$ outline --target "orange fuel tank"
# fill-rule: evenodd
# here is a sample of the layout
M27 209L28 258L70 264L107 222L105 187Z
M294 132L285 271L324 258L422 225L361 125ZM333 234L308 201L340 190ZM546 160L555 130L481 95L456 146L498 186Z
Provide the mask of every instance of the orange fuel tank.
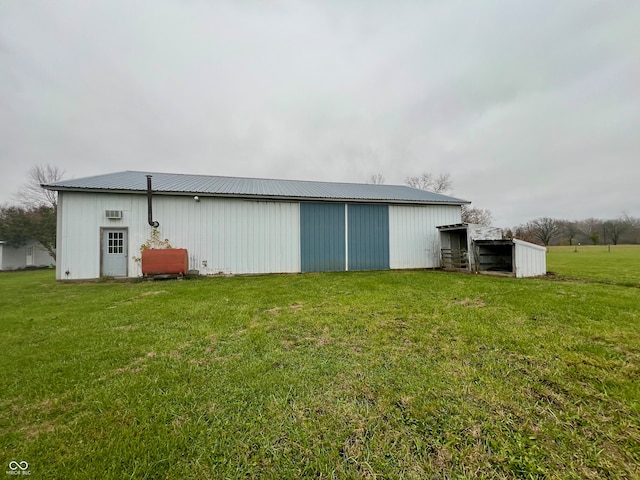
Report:
M188 254L186 249L173 249L146 249L142 251L141 261L142 271L143 275L185 275L188 271Z

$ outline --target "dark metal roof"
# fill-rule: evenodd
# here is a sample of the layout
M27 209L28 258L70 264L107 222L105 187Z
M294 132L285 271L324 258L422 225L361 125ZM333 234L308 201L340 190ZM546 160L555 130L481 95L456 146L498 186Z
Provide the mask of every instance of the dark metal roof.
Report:
M462 205L470 202L457 198L405 186L393 185L380 185L326 182L227 177L199 175L127 171L51 183L43 186L49 190L68 191L139 193L146 193L146 175L152 175L153 188L154 194L170 194L272 199L319 200L342 201L361 201L395 203L440 204Z

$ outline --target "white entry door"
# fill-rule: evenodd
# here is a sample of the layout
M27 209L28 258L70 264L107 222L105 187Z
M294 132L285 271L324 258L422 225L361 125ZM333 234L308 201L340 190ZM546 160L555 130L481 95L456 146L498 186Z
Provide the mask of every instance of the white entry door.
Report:
M26 249L26 260L25 262L27 267L29 266L33 266L34 264L34 247L32 246L27 246Z
M128 253L127 236L127 229L104 229L102 237L102 276L119 277L127 277L127 257Z

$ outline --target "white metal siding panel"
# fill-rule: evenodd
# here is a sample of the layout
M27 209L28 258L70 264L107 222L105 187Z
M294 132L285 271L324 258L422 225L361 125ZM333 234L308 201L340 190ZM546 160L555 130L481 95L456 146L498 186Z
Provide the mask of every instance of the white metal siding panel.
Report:
M100 250L101 244L100 227L126 228L130 224L132 216L132 195L104 194L86 194L71 192L60 192L58 208L58 232L56 274L57 279L81 279L98 278L100 274ZM123 220L110 220L104 217L107 209L123 210ZM134 252L130 238L130 248L129 262Z
M261 202L232 199L201 198L197 203L190 197L181 197L153 195L153 218L160 223L159 231L161 239L168 239L172 246L189 250L190 269L198 269L202 274L233 273L300 272L299 204L287 202ZM59 199L59 217L57 279L99 278L100 274L101 228L128 228L128 241L129 249L128 268L129 276L135 277L141 275L141 266L134 258L140 256L140 246L149 239L152 229L147 222L147 196L136 194L106 194L61 192ZM105 210L123 210L123 218L118 221L105 218Z
M300 221L299 204L288 202L252 201L233 199L202 198L197 203L190 197L176 197L154 196L154 219L160 223L161 236L168 239L174 247L185 248L189 251L190 269L195 269L204 274L229 273L288 273L300 271ZM145 235L149 235L150 227L145 226ZM146 220L146 199L144 199L145 224ZM142 243L136 239L132 245L138 245Z
M457 206L449 206L430 205L426 206L389 206L389 233L390 269L423 268L436 268L440 266L440 237L436 226L453 224L461 222L461 208Z
M515 249L515 273L518 278L542 275L546 274L546 248L526 242L514 239Z
M64 200L67 194L64 192L58 192L57 204L56 249L56 278L59 279L64 278L63 274L64 270L59 267L61 259L64 255L65 249L62 240L62 231L63 219L65 215L63 210Z

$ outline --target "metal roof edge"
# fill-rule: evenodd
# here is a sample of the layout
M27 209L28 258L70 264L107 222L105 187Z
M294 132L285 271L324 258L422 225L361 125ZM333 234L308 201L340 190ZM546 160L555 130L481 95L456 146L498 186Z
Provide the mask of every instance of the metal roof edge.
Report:
M224 194L206 193L195 191L191 192L181 191L158 191L154 190L152 195L165 196L187 197L196 195L202 198L230 198L260 201L321 202L344 203L370 203L394 205L437 205L460 206L466 203L472 203L461 200L459 201L451 201L396 199L341 198L333 197L315 197L272 195L230 194ZM59 192L90 193L146 195L146 190L106 189L89 188L77 187L62 187L54 189Z
M546 247L519 239L513 238L513 242L520 245L525 246L543 251L548 251Z

